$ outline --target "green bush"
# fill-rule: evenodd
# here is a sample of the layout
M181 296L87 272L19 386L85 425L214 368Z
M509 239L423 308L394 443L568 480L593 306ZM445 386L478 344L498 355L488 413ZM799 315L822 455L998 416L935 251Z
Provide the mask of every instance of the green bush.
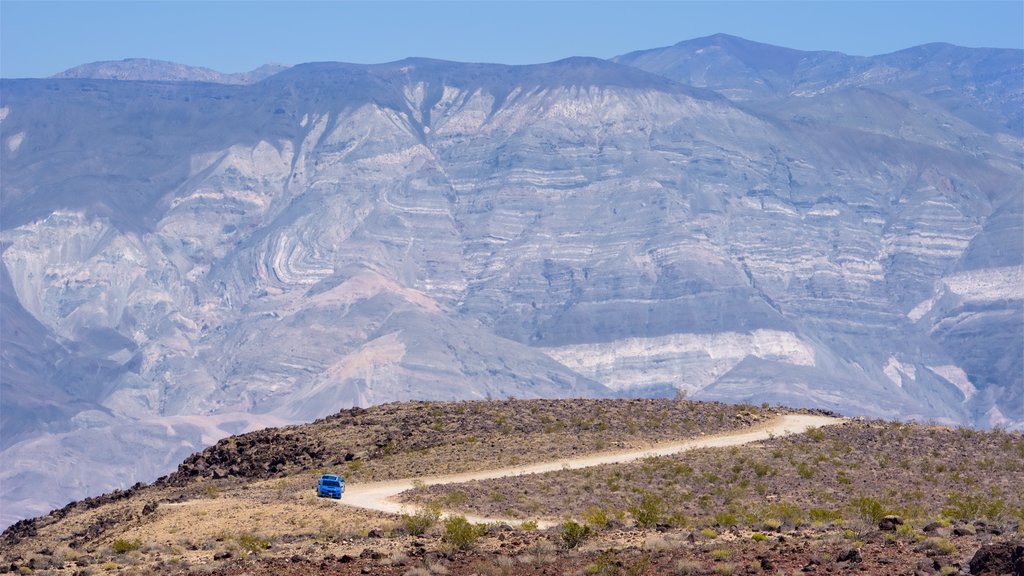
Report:
M815 442L819 442L825 439L825 432L821 428L815 427L811 427L806 430L806 434L811 440Z
M240 547L248 552L258 555L261 551L268 549L270 546L270 542L268 539L252 534L243 534L238 536L238 542Z
M475 525L471 523L463 516L450 516L444 522L444 533L442 536L442 540L460 550L469 550L474 546L478 538L483 535L484 529L483 525Z
M804 512L801 507L793 503L783 501L770 504L763 507L761 516L766 520L775 519L795 525L802 523L804 519Z
M948 539L936 537L928 537L918 545L918 549L933 551L940 555L949 555L957 553L957 549Z
M1001 499L980 494L953 492L947 496L947 505L942 509L943 514L949 518L965 521L970 521L982 518L999 520L1006 508L1005 501Z
M611 519L606 510L596 506L592 506L585 511L583 518L585 524L596 530L600 530L607 527Z
M638 504L629 510L638 526L647 527L657 524L662 519L663 501L658 495L650 493L645 493Z
M141 540L137 539L130 540L124 539L119 539L114 541L112 548L116 554L123 554L141 549L142 544Z
M751 466L753 470L757 477L763 477L767 475L771 472L771 467L767 463L759 462L754 462Z
M575 549L592 536L593 532L592 528L586 525L582 525L574 521L570 520L565 522L561 525L560 537L563 548L570 549Z
M716 525L722 528L726 528L738 526L739 522L737 517L735 514L728 512L719 512L714 515L714 521Z
M866 524L877 525L889 512L881 502L871 497L862 496L855 498L850 502L853 509Z
M815 474L815 468L807 463L802 462L797 465L797 471L800 477L806 479L812 478Z
M687 519L684 513L680 512L676 512L665 518L665 522L672 527L676 528L680 528L685 527L688 525Z
M401 514L401 521L407 533L414 536L418 536L423 534L438 522L440 515L440 510L436 507L431 506L422 508L412 515L406 514Z
M809 515L811 520L817 522L837 522L842 520L842 514L837 511L821 508L810 508Z

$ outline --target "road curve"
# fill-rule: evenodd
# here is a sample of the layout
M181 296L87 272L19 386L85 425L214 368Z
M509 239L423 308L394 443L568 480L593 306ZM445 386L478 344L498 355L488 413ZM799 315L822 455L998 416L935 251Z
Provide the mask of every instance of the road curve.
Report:
M661 444L646 448L615 452L605 452L526 465L455 474L402 479L393 481L358 484L347 483L345 494L339 502L344 505L395 514L415 512L419 507L413 504L394 501L393 497L414 487L441 484L454 484L477 480L483 480L589 467L605 464L624 463L655 456L664 456L698 448L735 446L779 436L805 432L809 428L837 424L845 419L817 415L797 414L787 414L745 430ZM500 522L516 524L522 520L466 515L468 521L489 523ZM556 523L542 520L537 523L543 528Z

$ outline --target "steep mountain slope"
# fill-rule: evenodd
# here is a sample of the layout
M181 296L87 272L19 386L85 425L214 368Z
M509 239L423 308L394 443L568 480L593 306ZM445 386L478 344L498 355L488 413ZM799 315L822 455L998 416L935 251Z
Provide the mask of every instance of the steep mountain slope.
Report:
M852 413L1020 427L1020 271L1020 139L963 121L938 123L909 99L880 112L874 125L793 119L774 101L761 109L624 65L576 58L539 66L474 65L416 59L376 66L321 63L298 65L252 85L71 79L3 80L2 235L5 275L4 360L4 520L164 472L177 457L221 436L273 423L311 420L344 407L390 400L691 393L708 398L820 406ZM874 93L851 88L843 97L852 101ZM888 129L895 116L907 121L907 130ZM958 133L983 148L956 145ZM40 464L70 471L58 478Z
M763 44L724 34L684 41L673 46L639 51L615 57L613 61L637 67L691 85L715 90L734 100L747 102L754 106L782 99L799 106L808 99L852 88L867 88L891 94L910 94L936 102L952 114L989 132L1003 131L1019 137L1024 127L1024 92L1021 81L1024 76L1024 57L1018 49L968 49L941 43L923 45L880 56L860 57L825 51L802 51Z
M673 79L714 90L769 118L815 133L831 134L838 140L877 135L954 152L950 157L931 156L933 164L956 162L956 157L971 157L1019 174L1024 118L1024 51L1001 49L965 49L945 44L930 44L876 57L854 57L832 52L806 52L769 46L721 34L666 47L627 54L614 59ZM947 365L929 369L960 388L973 412L989 424L1006 423L1000 407L1011 407L1015 415L1024 404L1024 305L1021 282L1024 259L1024 185L1018 177L993 186L1000 192L981 201L991 205L991 213L982 221L956 223L939 214L950 207L917 196L898 199L918 222L934 218L940 226L896 249L898 257L919 260L915 265L892 267L889 301L894 302L954 360L963 373ZM965 199L955 178L944 187ZM864 140L854 148L876 148ZM889 376L902 371L894 363ZM975 399L980 384L984 400Z

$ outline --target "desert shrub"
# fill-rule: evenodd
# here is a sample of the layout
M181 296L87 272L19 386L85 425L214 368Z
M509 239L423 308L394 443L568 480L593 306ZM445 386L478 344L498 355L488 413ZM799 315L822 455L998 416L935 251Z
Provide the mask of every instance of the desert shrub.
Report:
M798 474L801 478L808 479L812 478L815 474L815 468L812 466L804 462L802 462L796 465Z
M251 534L240 534L237 539L240 547L244 550L250 553L257 554L270 547L270 543L269 539L249 533Z
M751 465L753 471L757 477L763 477L769 474L771 467L767 463L759 462L753 462Z
M735 573L736 569L735 565L731 563L724 563L716 565L713 569L713 573L719 576L731 576Z
M444 499L446 506L450 508L457 508L465 505L468 500L468 497L464 491L456 490L447 494Z
M757 542L761 542L767 540L767 536L764 534L759 532L755 532L751 537L751 539Z
M408 534L418 536L423 534L438 522L441 513L437 507L425 507L420 509L413 514L402 514L401 517L402 524Z
M896 532L898 536L909 537L913 537L916 533L913 527L910 523L905 523L897 526Z
M775 519L795 525L800 524L804 518L804 513L801 507L795 504L788 502L776 502L763 507L761 516L767 520Z
M725 560L731 557L732 553L731 550L724 548L716 549L711 551L711 556L717 560Z
M533 520L523 521L520 525L520 530L527 532L534 531L538 529L539 525L537 521Z
M808 438L815 442L819 442L825 439L826 436L824 430L818 427L811 427L806 430L806 434Z
M850 504L854 511L865 523L874 525L879 523L889 512L881 502L874 498L865 496L861 496L851 500Z
M714 529L710 528L705 528L700 531L701 535L708 538L715 538L719 535Z
M667 517L665 521L667 524L675 528L686 527L688 523L685 514L681 512L675 512Z
M636 506L630 508L629 511L638 525L644 527L652 526L658 523L662 517L663 501L661 497L651 493L645 493Z
M714 521L717 526L724 528L737 526L739 523L737 516L730 512L719 512L714 515Z
M567 549L575 549L592 536L593 531L589 526L580 524L574 521L570 520L563 523L560 530L560 538L563 547Z
M645 554L625 564L622 573L626 576L640 576L647 573L651 565L651 557Z
M927 538L918 545L918 548L922 550L934 551L940 555L949 555L957 553L956 547L948 540L944 538L934 537Z
M592 506L585 511L583 518L585 524L597 530L603 529L607 527L611 519L606 510L596 506Z
M621 563L621 560L617 558L613 552L607 551L601 551L593 562L589 564L584 568L583 573L586 576L614 576L618 571L618 567Z
M123 554L138 550L142 547L142 542L138 539L129 540L125 539L119 539L114 541L112 546L113 550L116 554Z
M948 495L946 505L942 511L945 516L954 519L966 521L974 520L982 517L991 520L996 520L1001 517L1006 507L1005 501L1000 498L992 497L982 494L976 494L953 492Z
M536 539L533 544L524 549L524 553L517 557L520 563L537 568L553 561L555 557L555 545L550 541L546 539Z
M442 536L442 540L460 550L469 550L474 546L478 538L483 534L484 528L483 526L470 523L464 516L450 516L444 522L444 533Z
M841 513L837 511L821 508L811 508L809 511L810 520L817 522L836 522L841 521L843 517Z

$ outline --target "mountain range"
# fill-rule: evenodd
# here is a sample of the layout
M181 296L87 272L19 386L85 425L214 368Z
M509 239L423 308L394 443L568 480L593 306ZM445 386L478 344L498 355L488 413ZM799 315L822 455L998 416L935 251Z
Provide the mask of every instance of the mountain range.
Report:
M312 420L346 407L409 399L670 395L736 402L777 403L957 425L1024 429L1024 51L928 45L876 57L797 51L719 35L605 60L581 57L528 67L412 59L385 64L310 63L230 75L169 63L135 60L81 66L50 79L2 79L0 235L2 520L4 525L74 499L156 477L220 437L258 428Z

